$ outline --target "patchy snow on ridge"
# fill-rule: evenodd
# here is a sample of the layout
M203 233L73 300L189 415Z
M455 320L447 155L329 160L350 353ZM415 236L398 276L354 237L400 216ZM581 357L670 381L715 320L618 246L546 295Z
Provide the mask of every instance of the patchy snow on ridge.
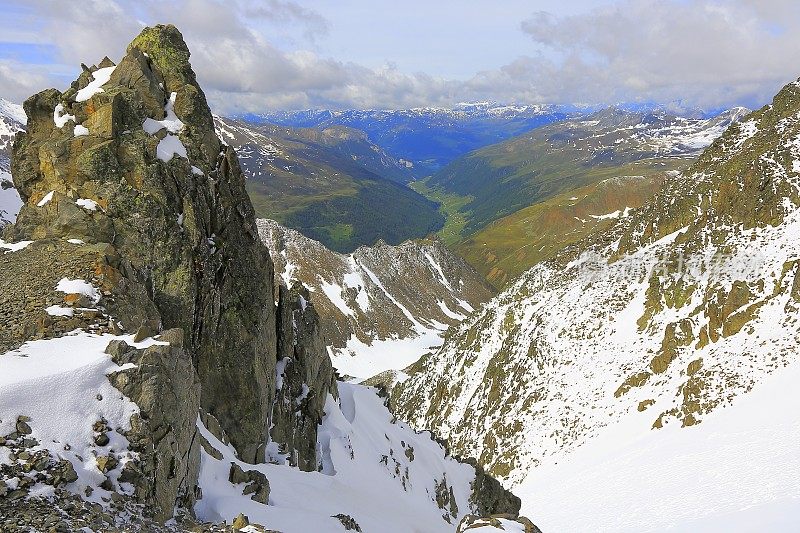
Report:
M492 294L484 280L460 258L448 251L440 242L432 240L408 241L395 247L381 243L371 247L362 247L350 254L340 254L327 249L320 243L269 220L259 219L257 223L262 240L267 244L274 262L276 281L289 286L297 281L302 283L313 293L311 301L319 314L333 364L342 375L361 380L389 370L400 371L440 345L448 328L460 322Z
M21 241L14 243L7 243L0 238L0 249L6 250L8 252L15 252L23 249L34 242L30 240Z
M176 155L188 160L188 155L185 146L177 135L168 134L158 143L156 152L157 158L165 162L169 162Z
M97 93L103 92L102 86L107 83L116 67L114 66L101 68L92 73L92 81L84 88L78 91L75 97L75 102L83 102L88 100Z
M67 294L79 294L87 297L96 303L100 298L100 292L88 282L79 279L71 280L67 278L62 278L58 283L55 290Z
M240 513L247 515L250 521L284 533L340 533L344 528L334 515L345 514L354 518L364 532L399 533L419 532L432 533L452 533L461 517L469 512L470 485L476 475L473 468L446 456L443 449L427 432L417 433L401 422L396 422L373 388L339 382L339 402L328 395L324 417L319 427L317 446L321 472L303 472L294 467L273 464L251 465L238 460L232 448L221 443L198 421L199 432L224 456L219 461L202 450L200 481L203 497L195 506L195 511L201 520L230 522ZM269 506L261 505L242 493L242 487L227 482L231 463L239 464L244 470L257 470L265 474L270 484ZM451 488L459 510L455 518L436 504L437 484L445 480Z
M8 223L12 223L16 221L17 214L23 205L22 201L17 190L14 186L10 174L0 170L0 227Z
M142 126L146 133L154 135L162 129L167 129L168 132L176 134L182 131L184 127L184 123L178 118L174 111L174 107L177 95L177 92L172 92L164 109L166 117L162 120L158 121L151 118L146 118Z
M395 411L415 427L435 427L456 453L471 454L523 498L523 511L545 531L794 531L800 517L800 400L795 385L800 375L800 176L792 164L800 158L800 111L800 89L789 87L771 105L753 113L743 125L733 125L688 171L670 177L662 191L609 229L532 268L448 335L445 344L391 391Z
M133 344L133 336L97 335L81 332L76 332L60 338L27 342L17 349L0 355L0 436L14 432L17 416L30 417L31 436L40 442L33 450L47 449L53 457L69 460L80 478L66 487L82 496L86 487L94 489L88 500L102 503L101 498L110 496L109 492L99 487L106 477L97 467L96 457L107 453L103 447L95 446L93 424L103 417L112 429L130 430L130 418L139 408L111 385L106 375L124 368L115 364L104 351L110 340L120 339L137 348L143 348L158 342L151 340ZM115 431L109 431L110 446L122 455L121 465L131 458L126 437ZM121 470L116 470L108 474L115 479ZM1 462L11 461L8 457L0 457Z
M0 98L0 115L7 117L22 125L27 124L27 118L23 106L9 101L2 98Z

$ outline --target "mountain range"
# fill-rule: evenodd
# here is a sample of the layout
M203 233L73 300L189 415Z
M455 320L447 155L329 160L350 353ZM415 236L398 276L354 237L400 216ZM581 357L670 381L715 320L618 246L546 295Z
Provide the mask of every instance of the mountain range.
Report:
M797 375L797 348L800 343L800 290L798 233L800 216L799 83L788 84L769 105L740 119L715 140L689 168L669 175L660 191L607 229L568 247L520 276L449 335L441 349L421 361L408 379L393 386L393 409L416 427L433 427L460 453L476 453L480 463L523 496L523 510L532 513L545 530L661 531L670 528L720 530L757 521L760 527L779 530L796 521L798 456L796 396L789 388Z
M258 216L274 219L295 229L337 251L348 253L363 245L371 245L380 240L396 245L407 239L423 237L443 226L443 216L437 211L437 205L404 185L410 178L409 169L367 139L363 133L346 127L329 127L324 129L279 127L272 125L257 125L215 116L216 130L221 139L235 148L247 179L247 188Z
M793 531L800 522L800 397L795 390L800 371L800 80L787 85L761 110L735 108L709 115L690 109L676 114L658 106L610 106L460 104L451 109L292 111L225 117L213 115L190 62L190 50L176 27L144 27L117 64L107 57L87 67L66 90L46 89L19 106L0 99L0 496L0 531L303 532L525 532Z
M438 108L434 107L392 110L316 110L273 112L243 115L247 121L258 123L263 122L294 127L312 127L322 129L333 126L346 126L364 131L370 139L409 167L416 178L422 178L438 170L455 159L475 149L504 140L513 136L577 113L575 106L537 105L503 105L485 102L460 104L451 108Z

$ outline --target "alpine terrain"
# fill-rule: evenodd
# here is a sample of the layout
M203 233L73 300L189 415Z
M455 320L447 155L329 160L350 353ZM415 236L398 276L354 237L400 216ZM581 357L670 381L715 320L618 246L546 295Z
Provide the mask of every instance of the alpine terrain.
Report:
M11 179L10 166L11 147L16 133L24 130L25 124L27 120L24 112L20 106L0 98L0 228L13 221L22 203Z
M298 281L312 293L311 297L320 316L320 323L334 366L342 375L362 379L386 372L385 379L402 377L402 369L413 363L433 348L441 345L443 336L449 327L459 323L494 294L484 279L463 260L451 252L437 239L412 240L394 247L382 242L371 247L361 246L352 254L344 255L335 252L293 230L285 228L271 220L259 219L257 225L262 239L268 247L275 264L276 282L291 286Z
M28 130L15 136L11 161L12 178L24 204L0 242L0 314L0 528L4 531L398 531L451 531L501 520L522 531L536 531L535 526L516 516L521 502L473 463L456 460L428 432L416 433L390 413L375 388L339 382L329 359L313 294L299 285L276 284L271 256L261 239L236 153L215 134L214 120L189 62L189 50L174 25L143 28L118 64L107 58L84 71L64 93L52 88L32 96L24 104Z
M296 129L266 125L256 126L237 120L214 117L218 136L236 150L247 178L247 188L258 216L274 219L337 251L348 253L363 245L372 245L380 239L395 245L409 238L423 237L443 226L443 216L437 212L437 205L406 186L410 174L405 165L387 155L361 132L343 127Z
M417 427L435 427L457 453L476 454L480 463L523 497L523 512L534 513L544 531L667 531L792 530L799 520L800 424L795 382L800 374L797 357L800 340L800 97L799 82L789 84L765 107L732 124L688 169L668 176L661 192L604 231L573 245L524 273L449 335L441 349L424 359L408 379L395 385L391 399L397 413Z
M554 123L498 144L484 147L457 160L427 179L412 186L440 203L449 220L441 232L443 240L451 244L496 287L501 287L541 260L549 258L564 247L598 231L607 229L610 221L641 205L661 187L666 173L685 168L732 123L748 112L742 108L735 108L708 119L680 117L658 110L644 112L612 107L595 113Z

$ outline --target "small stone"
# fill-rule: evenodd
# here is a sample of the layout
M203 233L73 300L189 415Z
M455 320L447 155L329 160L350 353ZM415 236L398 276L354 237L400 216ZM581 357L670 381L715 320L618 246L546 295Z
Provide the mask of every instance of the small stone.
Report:
M249 525L249 519L245 514L240 513L232 522L232 527L236 530L241 530Z
M112 455L107 456L98 456L96 460L98 469L104 473L114 469L118 464L117 459Z
M110 440L106 433L100 433L94 437L94 441L96 445L101 446L105 446L109 444Z
M27 421L31 420L28 417L19 417L16 424L16 430L18 434L24 435L28 435L32 433L32 429L28 424Z
M247 482L250 479L240 466L235 463L231 462L231 467L229 473L229 482L233 484L238 484Z
M146 325L141 325L138 329L135 334L133 340L134 343L139 343L146 339L155 336L156 332Z
M75 482L78 478L77 474L71 462L67 460L61 460L59 463L59 468L61 471L61 478L67 483Z
M46 470L49 464L49 457L44 456L44 457L39 458L34 464L34 469L41 472Z
M112 481L108 478L107 478L100 484L100 488L101 488L108 491L113 491L114 487Z
M103 400L103 396L101 394L97 394L96 397L96 398L98 401L102 401Z

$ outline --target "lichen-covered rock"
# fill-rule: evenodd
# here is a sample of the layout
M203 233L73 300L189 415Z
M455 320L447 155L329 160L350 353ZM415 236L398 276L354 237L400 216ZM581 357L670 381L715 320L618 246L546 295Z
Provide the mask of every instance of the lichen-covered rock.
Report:
M281 444L281 452L286 455L289 462L306 471L317 470L317 428L323 417L325 402L329 393L338 396L335 375L320 328L319 318L306 288L296 283L290 290L281 284L279 288L278 315L277 321L279 330L278 340L277 391L272 416L271 441Z
M65 94L50 88L25 101L29 129L15 140L12 173L24 204L15 226L8 231L13 239L74 238L90 243L107 242L114 248L110 260L125 276L113 292L123 311L117 315L127 330L135 331L146 321L150 329L183 328L187 347L202 385L201 405L216 417L245 461L262 459L269 409L274 393L276 331L274 323L272 262L257 237L254 215L234 151L217 140L210 111L189 63L189 52L178 30L172 26L158 26L145 29L129 46L126 55L115 68L107 59L104 68L89 67ZM136 285L146 287L146 293L129 294ZM147 299L158 313L139 311L148 305Z
M135 487L135 495L139 501L150 504L159 520L170 518L177 503L189 507L194 501L200 459L200 441L197 437L196 420L200 402L200 382L193 367L190 354L180 346L154 345L144 349L134 349L122 341L112 341L107 350L116 364L130 367L108 376L112 384L139 406L140 412L133 416L127 436L132 450L138 453L138 461L126 463L119 481L130 483ZM181 335L181 330L171 330L167 336L175 337Z

